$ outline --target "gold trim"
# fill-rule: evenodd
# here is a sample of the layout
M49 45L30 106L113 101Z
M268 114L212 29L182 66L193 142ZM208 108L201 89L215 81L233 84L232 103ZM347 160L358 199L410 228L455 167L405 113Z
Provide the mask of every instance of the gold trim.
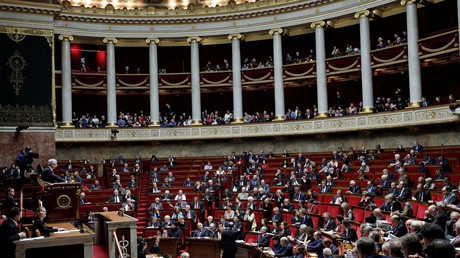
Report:
M154 44L158 45L160 42L161 41L157 38L148 38L144 41L146 41L146 43L150 45L150 44Z
M153 121L148 124L151 126L159 126L162 124L159 122L153 122Z
M345 71L350 69L357 64L358 64L358 60L359 62L358 58L355 62L350 65L346 67L341 68L335 67L328 63L327 65L331 68L338 71Z
M132 87L137 87L141 86L146 83L149 78L147 78L144 80L136 84L129 84L125 82L124 83L121 79L117 78L117 79L121 85L122 84L123 86Z
M314 118L324 118L328 116L328 113L318 113L318 115Z
M20 34L23 35L38 36L51 37L55 36L53 30L39 29L30 28L16 27L0 26L0 33Z
M87 87L97 87L103 84L104 82L104 80L101 81L97 83L93 84L87 84L82 82L75 78L74 77L75 81L76 82L81 85Z
M160 78L161 81L165 84L169 86L183 86L184 83L188 81L190 76L189 75L186 79L178 83L170 83L166 81L161 77Z
M59 35L58 39L62 41L68 41L72 42L74 39L74 37L72 35L62 34L60 35Z
M191 36L187 38L187 42L189 43L193 43L194 42L198 43L198 44L202 42L202 38L195 36Z
M451 46L456 40L457 37L454 37L451 41L444 46L439 48L435 48L433 49L425 47L422 44L421 48L422 50L432 53L439 52L444 50Z
M244 40L245 38L246 37L242 34L238 33L236 33L228 35L228 39L231 40Z
M409 103L408 107L411 108L415 108L420 107L420 103L422 102L419 101L415 101L417 102L413 102Z
M275 29L270 29L269 31L269 35L273 36L276 35L284 35L286 32L286 30L282 28L273 28Z
M103 39L103 43L108 44L108 43L117 44L118 42L119 41L115 38L111 38L107 37Z
M202 125L203 124L201 120L192 120L192 123L190 124L195 125Z
M202 78L204 82L211 84L221 84L228 80L230 77L230 73L227 77L219 81L214 82L206 79L205 77Z
M65 122L66 123L62 122L64 123L61 123L61 128L71 128L76 127L71 123L69 123Z
M368 107L370 108L363 108L363 109L361 113L365 114L369 113L373 113L374 108L372 107Z
M315 66L316 65L312 65L311 69L310 69L303 73L299 74L292 73L285 69L284 68L284 72L288 75L292 76L293 77L300 77L305 76L311 72L312 72Z
M371 55L373 59L374 58L377 61L383 63L387 63L395 61L401 57L405 52L405 49L403 49L402 52L393 58L385 60L386 59L382 59L375 57L377 56Z
M409 4L421 4L426 0L401 0L400 4L403 6L407 6Z
M262 81L264 80L271 75L271 71L269 71L269 73L267 75L263 76L260 78L256 78L256 79L249 77L245 74L243 74L243 77L248 80L253 81Z
M231 123L238 124L242 123L245 121L241 118L234 118L233 122Z
M284 116L276 116L273 121L284 121Z
M116 123L107 123L106 127L110 128L117 127L118 127L118 124Z
M55 68L55 48L54 33L53 31L53 35L51 38L51 63L52 69L51 80L52 86L51 101L52 117L53 125L56 129L57 125L57 115L56 96L56 87Z

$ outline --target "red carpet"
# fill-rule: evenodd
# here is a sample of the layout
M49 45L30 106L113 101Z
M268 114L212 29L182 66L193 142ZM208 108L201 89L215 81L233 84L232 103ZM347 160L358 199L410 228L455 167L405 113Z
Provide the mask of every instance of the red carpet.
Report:
M109 257L108 248L107 244L93 244L93 258L107 258Z

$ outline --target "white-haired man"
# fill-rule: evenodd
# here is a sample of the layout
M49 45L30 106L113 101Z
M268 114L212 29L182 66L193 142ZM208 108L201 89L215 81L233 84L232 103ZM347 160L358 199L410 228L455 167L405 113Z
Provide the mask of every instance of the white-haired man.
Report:
M41 175L41 179L44 181L51 183L63 182L67 182L64 179L54 174L54 169L56 169L58 165L57 164L57 160L55 159L49 159L48 162L48 167L46 167L43 171Z

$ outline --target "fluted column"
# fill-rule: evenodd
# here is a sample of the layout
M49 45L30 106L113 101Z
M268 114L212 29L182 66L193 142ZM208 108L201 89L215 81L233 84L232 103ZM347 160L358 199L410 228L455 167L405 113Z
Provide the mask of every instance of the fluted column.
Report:
M408 63L409 69L410 102L409 107L419 107L420 105L422 93L421 72L418 41L419 37L418 29L417 4L420 0L402 0L401 5L406 5L407 32Z
M241 34L231 34L227 37L232 43L232 71L233 93L233 106L234 118L233 123L243 123L243 107L242 92L241 69L240 40L244 40L244 36Z
M371 62L370 49L371 51L370 40L369 17L372 13L368 10L366 10L355 13L355 18L360 18L360 30L361 66L362 95L363 105L363 113L372 113L374 108L373 103L373 88L372 75Z
M200 74L199 51L199 45L201 41L201 37L190 37L186 39L191 44L191 76L192 98L192 124L197 125L202 124L201 117L201 108L200 85Z
M113 127L117 126L117 122L116 89L116 81L115 74L116 76L115 65L115 44L117 43L117 39L113 38L104 38L103 41L106 45L107 53L107 58L106 56L107 62L107 127Z
M150 38L145 40L149 47L149 65L150 87L150 116L151 118L150 125L156 126L160 126L159 113L159 108L160 110L159 101L159 94L158 71L159 71L158 64L158 52L157 47L160 41L158 38Z
M275 106L275 121L284 120L285 113L284 92L283 72L282 67L283 63L282 50L282 35L285 31L281 28L270 29L269 34L273 36L273 49L274 71L274 84Z
M317 95L318 117L327 117L328 111L328 100L327 87L326 66L325 57L326 59L325 48L325 43L324 30L327 25L326 21L319 21L311 23L311 28L315 29L315 34L316 56L316 65L317 87Z
M61 57L62 55L62 116L62 122L61 127L73 127L72 120L72 96L71 73L71 57L70 42L73 41L73 36L61 34L58 39L62 41Z

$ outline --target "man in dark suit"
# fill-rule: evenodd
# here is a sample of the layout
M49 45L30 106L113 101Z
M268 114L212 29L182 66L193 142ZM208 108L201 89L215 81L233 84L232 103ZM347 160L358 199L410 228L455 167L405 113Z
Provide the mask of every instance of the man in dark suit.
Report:
M240 221L239 220L238 216L234 216L233 219L233 230L238 233L238 239L240 240L244 239L244 235L245 237L243 230L243 223Z
M417 191L413 194L412 199L413 200L417 200L425 202L427 202L431 200L431 193L428 191L424 189L422 184L418 184L417 187Z
M26 237L26 233L22 232L18 234L17 231L17 225L21 218L21 210L17 207L12 207L7 213L8 217L0 226L0 251L1 249L5 258L15 258L15 245L13 241Z
M160 241L159 237L155 237L157 236L153 237L153 243L150 248L150 252L151 254L155 254L163 256L163 252L161 250L159 246L159 241Z
M330 203L333 204L339 204L339 205L345 202L347 202L347 198L342 194L342 190L338 189L340 190L337 190L337 193L333 198Z
M287 258L291 258L293 255L293 248L292 244L290 244L288 239L286 237L282 237L280 240L280 247L275 251L274 249L275 256L283 258L283 257Z
M66 182L64 179L56 175L55 175L53 171L57 168L57 160L55 159L49 159L48 162L48 167L46 167L43 171L41 175L41 179L49 183Z
M283 218L278 207L275 207L273 210L272 221L276 221L275 220L279 222L283 221Z
M320 191L318 192L323 193L328 193L332 192L332 190L331 186L326 185L326 180L323 180L321 183Z
M269 245L270 236L266 234L267 228L265 227L263 227L260 229L260 233L258 237L257 242L258 247L265 248L263 247L268 247Z
M407 226L406 228L405 224L398 215L394 215L391 217L391 221L393 225L393 227L391 227L389 233L390 233L397 237L401 237L408 233L407 230Z
M304 201L306 200L306 196L305 194L301 192L299 187L296 187L295 190L293 197L293 201Z
M344 240L352 241L356 241L358 239L356 231L350 224L350 222L346 219L345 218L342 222L342 226L344 227L345 231L345 233L340 235L340 237Z
M441 188L444 195L442 201L443 201L447 204L445 205L457 205L458 201L457 200L457 195L455 193L451 192L451 189L449 187L445 186Z
M452 212L450 216L451 220L450 220L446 222L445 233L445 237L447 240L451 240L451 239L456 237L457 235L455 231L455 225L458 220L460 216L460 214L457 212Z
M446 223L448 219L445 214L439 211L437 206L435 205L430 205L428 208L428 212L427 216L425 216L424 220L429 223L432 223L437 224L443 229L445 229Z
M292 212L295 208L295 207L292 203L291 204L289 199L284 199L283 205L282 203L280 209L282 210L280 211L287 212Z
M403 210L400 202L395 199L395 195L393 194L387 194L385 197L385 202L381 205L380 209L384 211L392 212L395 211L401 211Z
M203 228L203 224L202 223L198 223L197 225L197 229L194 231L193 236L193 237L198 238L202 238L206 236L207 230L208 229Z
M331 214L327 212L326 212L322 214L325 222L321 228L325 231L330 231L335 229L336 228L336 224L335 223L333 218L332 220Z
M359 186L358 186L354 180L351 180L350 182L350 186L347 192L345 193L348 194L361 194L362 192Z
M258 205L255 201L254 203L254 199L253 197L249 197L248 199L248 203L246 207L248 209L250 209L254 211L258 210Z
M119 191L118 190L114 190L114 195L112 195L108 201L108 203L120 203L124 201L124 197L119 195Z
M374 227L376 224L377 220L385 220L385 216L384 218L381 214L381 210L377 208L369 215L370 216L365 217L365 222L373 225Z
M398 189L399 189L398 195L395 195L400 199L402 199L403 198L407 200L408 198L409 200L412 195L410 188L408 187L404 181L400 181L398 185Z
M209 202L213 202L214 200L214 195L210 192L209 188L207 189L206 190L204 194L203 193L202 200L204 200Z
M415 141L412 147L412 151L413 150L417 152L423 152L423 146L421 145L416 141Z
M20 206L19 205L14 199L15 192L14 188L8 188L7 191L7 196L5 202L6 212L8 212L11 208L16 207Z
M198 197L194 197L194 201L190 204L191 209L200 209L202 214L204 214L205 208L204 204L201 201L200 202Z
M234 258L237 251L237 246L235 242L237 240L238 234L238 233L232 230L233 224L233 222L229 222L229 227L222 232L221 240L222 242L222 247L223 253L222 258Z
M160 196L160 200L164 201L169 200L173 200L174 198L172 194L170 194L169 190L167 190Z
M194 210L190 210L190 206L188 205L185 206L184 216L186 219L190 219L196 222L197 218L196 212Z
M214 238L212 239L217 239L218 235L218 233L216 229L216 225L213 223L211 223L208 230L206 232L205 237Z

